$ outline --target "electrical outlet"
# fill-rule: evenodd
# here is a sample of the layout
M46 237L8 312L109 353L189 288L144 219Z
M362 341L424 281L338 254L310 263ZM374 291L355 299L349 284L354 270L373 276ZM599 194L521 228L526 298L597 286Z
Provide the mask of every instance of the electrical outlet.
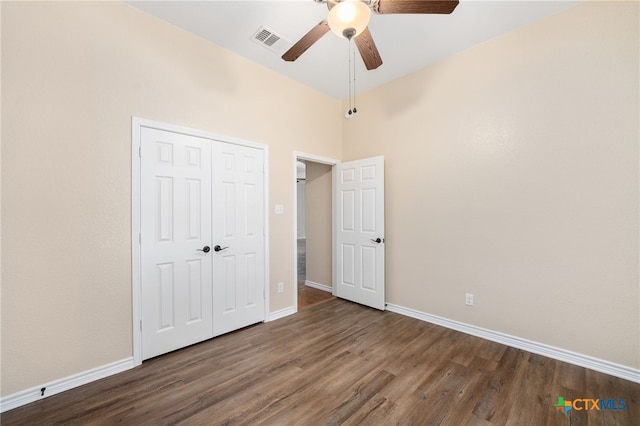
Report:
M278 293L282 293L284 290L284 284L281 282L280 281L277 285L277 287Z
M279 215L280 215L284 214L284 206L281 204L275 204L274 207L274 214Z
M465 301L466 305L471 306L473 306L474 305L473 294L470 293L466 293L465 297Z

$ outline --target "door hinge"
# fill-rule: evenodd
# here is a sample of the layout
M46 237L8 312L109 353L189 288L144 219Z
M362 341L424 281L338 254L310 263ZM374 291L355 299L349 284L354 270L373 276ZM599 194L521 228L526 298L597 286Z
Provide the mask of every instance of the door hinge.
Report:
M139 244L141 244L141 233L139 233Z
M139 323L140 327L140 331L142 331L142 320L140 320Z
M141 157L141 146L139 146L139 157Z

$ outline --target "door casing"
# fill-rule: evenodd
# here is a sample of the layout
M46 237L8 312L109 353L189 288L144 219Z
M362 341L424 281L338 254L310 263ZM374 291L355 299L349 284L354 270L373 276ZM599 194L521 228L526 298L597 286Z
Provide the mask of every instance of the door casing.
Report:
M203 138L211 140L244 146L263 150L264 154L263 162L264 172L264 245L265 264L264 271L265 293L265 322L268 315L270 303L269 292L269 222L268 208L269 204L269 171L268 167L269 161L267 145L179 126L136 117L132 117L132 193L131 214L132 232L131 236L132 258L132 325L133 347L133 363L135 367L142 363L142 332L141 325L142 315L141 246L141 169L140 161L141 129L145 127Z

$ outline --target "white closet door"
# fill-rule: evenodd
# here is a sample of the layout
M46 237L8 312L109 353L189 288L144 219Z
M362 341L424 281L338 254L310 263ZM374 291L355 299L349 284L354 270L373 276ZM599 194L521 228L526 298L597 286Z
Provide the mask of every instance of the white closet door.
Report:
M212 252L206 252L211 243L211 140L143 127L141 131L141 238L142 358L147 359L212 337Z
M218 335L265 320L265 311L264 196L264 152L258 149L230 144L215 144L213 155L213 238L214 286L213 290L214 304L214 335Z

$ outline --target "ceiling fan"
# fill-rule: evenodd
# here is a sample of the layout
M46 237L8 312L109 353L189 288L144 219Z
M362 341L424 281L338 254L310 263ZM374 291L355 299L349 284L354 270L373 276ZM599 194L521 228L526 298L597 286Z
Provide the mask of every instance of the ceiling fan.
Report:
M326 3L329 10L328 18L315 26L287 51L282 57L285 61L294 61L331 29L339 36L351 40L353 37L367 70L373 70L382 65L382 60L367 26L371 12L378 14L451 14L458 4L459 0L313 0L319 3Z

